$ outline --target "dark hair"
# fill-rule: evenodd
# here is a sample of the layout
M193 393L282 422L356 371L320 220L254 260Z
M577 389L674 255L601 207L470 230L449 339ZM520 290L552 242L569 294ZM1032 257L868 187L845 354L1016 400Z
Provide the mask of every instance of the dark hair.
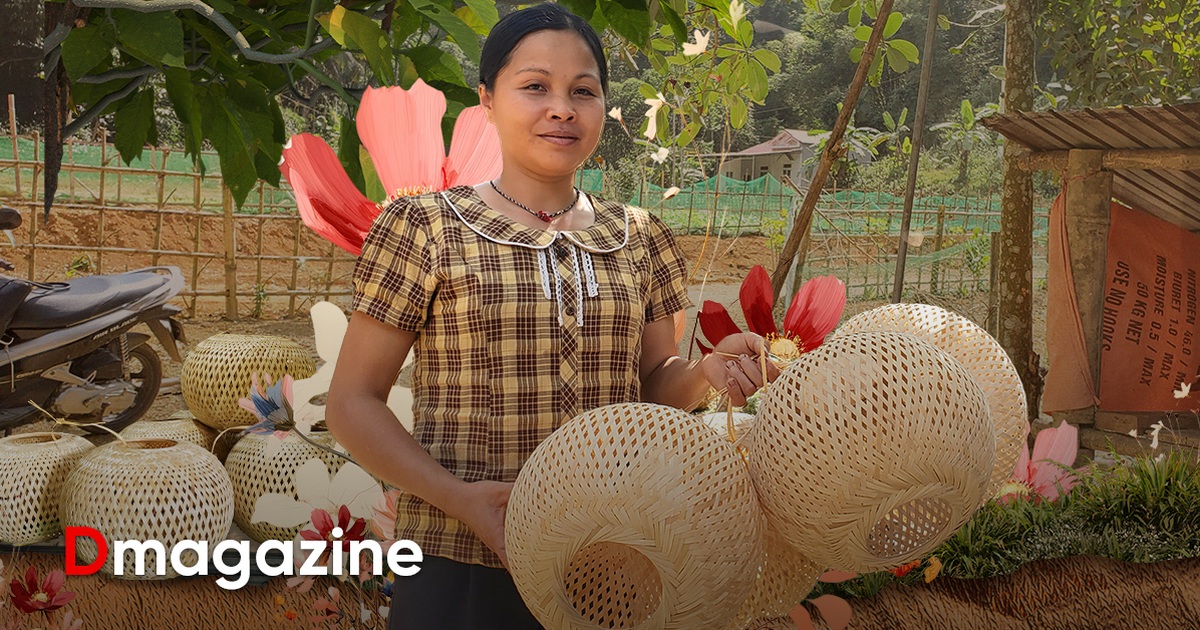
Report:
M490 90L494 88L496 77L508 63L512 52L527 35L543 30L556 30L573 31L579 35L594 55L599 71L601 90L608 92L608 69L601 42L597 32L583 19L557 4L544 3L513 12L500 19L490 32L482 48L480 68L480 83Z

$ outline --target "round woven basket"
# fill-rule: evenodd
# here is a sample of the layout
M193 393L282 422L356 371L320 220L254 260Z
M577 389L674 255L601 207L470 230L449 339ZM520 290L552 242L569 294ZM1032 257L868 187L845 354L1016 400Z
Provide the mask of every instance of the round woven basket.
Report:
M234 521L243 532L256 541L275 540L292 541L303 527L283 528L263 522L253 523L251 519L258 498L267 493L278 493L297 498L295 483L295 471L307 461L314 458L324 461L331 476L341 467L344 459L308 443L293 433L288 434L277 454L268 458L264 451L268 439L276 439L267 434L250 433L243 436L231 449L225 461L225 467L232 483L234 496ZM329 448L337 448L333 435L326 431L314 431L308 436L312 441Z
M985 502L994 496L1001 486L1011 478L1029 431L1026 397L1020 378L1012 362L998 342L986 331L966 318L936 306L921 304L890 304L858 314L839 327L837 334L865 332L898 332L912 334L937 347L957 360L980 386L988 403L996 440L996 457L988 489L983 498Z
M189 410L180 410L165 418L143 419L133 423L120 432L125 439L159 438L191 443L211 451L213 442L218 432L197 422L194 416Z
M808 596L824 569L791 547L769 523L765 526L764 547L752 590L733 621L730 630L742 630L766 619L785 617ZM707 426L715 430L722 438L738 444L744 444L753 427L755 416L736 412L732 414L736 436L729 436L729 414L719 412L700 416Z
M741 630L762 620L784 617L805 600L818 581L825 569L791 547L774 528L769 525L765 529L764 550L754 586L731 626L731 630Z
M514 582L532 612L546 628L721 628L730 623L751 589L760 555L763 521L746 468L730 444L696 418L675 408L638 403L608 406L587 412L565 424L536 448L519 475L508 504L505 531L507 555Z
M218 334L201 341L185 358L181 374L181 388L185 403L199 422L218 430L255 424L256 418L238 405L238 400L249 395L252 373L269 374L275 380L288 373L295 379L307 378L315 372L315 364L309 352L293 340L275 336L254 336L227 334Z
M169 554L172 547L182 540L207 541L210 548L227 536L233 517L233 492L227 475L214 455L195 444L163 439L142 439L113 442L93 449L72 472L63 489L62 516L64 526L84 526L96 528L110 543L119 540L160 542ZM146 576L135 575L135 552L127 549L123 556L123 578L150 580L177 576L168 557L164 559L165 575L156 575L157 552L146 552ZM79 564L87 564L97 558L97 548L89 538L77 539ZM114 576L114 552L111 547L102 572ZM195 552L189 550L182 554L183 565L192 566L198 561Z
M0 440L0 516L0 542L16 545L26 545L52 539L62 531L59 506L61 489L67 478L79 461L93 446L88 440L74 435L51 432L15 434Z
M983 392L959 363L935 347L911 335L896 333L842 334L792 363L763 395L758 418L748 438L749 464L766 517L788 543L818 564L838 570L864 572L890 568L924 556L952 534L978 507L994 466L994 436Z

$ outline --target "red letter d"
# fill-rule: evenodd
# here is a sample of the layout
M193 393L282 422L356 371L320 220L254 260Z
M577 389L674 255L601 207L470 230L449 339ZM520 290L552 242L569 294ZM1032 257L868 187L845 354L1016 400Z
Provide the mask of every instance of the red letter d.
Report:
M65 527L66 547L65 569L66 575L88 575L95 574L106 561L108 553L107 544L102 534L95 529L88 527L73 527ZM93 562L85 566L77 566L77 538L90 538L97 546L97 557Z

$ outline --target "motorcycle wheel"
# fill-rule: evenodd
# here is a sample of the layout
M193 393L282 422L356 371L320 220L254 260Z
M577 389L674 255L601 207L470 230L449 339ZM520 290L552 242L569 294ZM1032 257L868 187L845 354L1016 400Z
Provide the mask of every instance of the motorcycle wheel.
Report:
M131 350L127 360L131 379L137 391L133 405L119 413L106 416L103 421L105 427L113 431L119 431L140 418L149 410L158 395L163 373L161 361L156 351L148 345L144 344ZM86 431L97 434L109 433L103 429L95 426L83 426Z

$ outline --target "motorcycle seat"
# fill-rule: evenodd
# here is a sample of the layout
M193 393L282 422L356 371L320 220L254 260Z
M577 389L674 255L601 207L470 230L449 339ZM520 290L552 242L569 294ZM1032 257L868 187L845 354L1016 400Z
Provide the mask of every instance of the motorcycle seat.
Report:
M169 281L168 277L151 271L140 271L113 275L90 276L68 280L65 287L57 290L35 289L20 306L9 325L10 329L47 329L68 327L107 314L132 303L158 289Z

